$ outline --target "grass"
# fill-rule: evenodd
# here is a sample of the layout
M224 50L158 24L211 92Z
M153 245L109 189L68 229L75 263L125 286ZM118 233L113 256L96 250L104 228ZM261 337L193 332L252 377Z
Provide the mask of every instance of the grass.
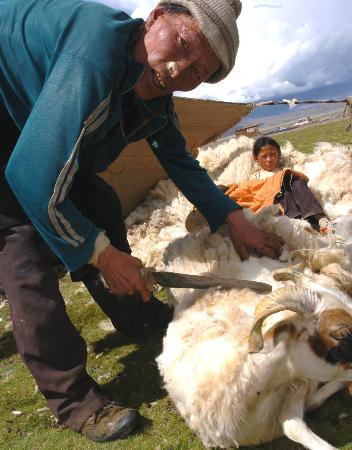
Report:
M72 284L67 276L61 282L61 289L67 304L67 309L71 319L82 334L88 345L88 371L101 384L108 395L140 410L143 416L143 426L139 432L124 441L105 444L96 444L58 424L46 406L44 399L36 389L35 384L16 351L16 347L10 327L8 305L1 308L0 369L0 449L5 450L28 450L103 449L144 450L205 450L200 441L188 428L181 419L161 386L161 382L154 360L161 350L162 332L155 332L141 341L129 341L121 333L105 331L98 326L106 318L80 285ZM350 414L351 402L340 392L315 413L308 416L308 423L319 435L345 450L352 449L352 431ZM254 450L295 450L300 447L287 439L283 438L269 444L250 448ZM11 411L21 411L22 415L14 415ZM347 417L338 419L341 413L345 413Z
M282 147L288 140L292 143L295 149L304 153L311 153L315 144L319 142L325 142L345 144L352 144L352 131L345 132L347 131L345 129L349 122L345 119L332 122L320 125L311 126L280 133L273 134L272 136Z
M3 302L0 313L0 450L63 450L67 449L80 450L95 449L152 450L205 450L200 441L187 427L177 413L162 387L154 358L161 352L162 332L154 332L142 340L130 341L118 332L106 331L98 325L106 318L84 289L79 285L71 283L67 276L60 282L63 295L67 303L68 314L75 325L86 340L88 347L88 371L103 387L109 395L131 406L139 408L144 418L143 427L134 435L124 441L105 444L95 444L58 424L48 410L42 396L36 389L34 381L22 362L17 352L11 328L8 306ZM352 403L341 391L317 411L307 415L307 423L317 434L340 449L352 450ZM350 143L352 134L344 132L345 121L328 124L275 135L275 139L282 143L288 138L300 151L311 151L315 142L322 141ZM302 447L284 438L268 444L250 448L254 450L296 450ZM11 411L21 411L22 415L14 415Z

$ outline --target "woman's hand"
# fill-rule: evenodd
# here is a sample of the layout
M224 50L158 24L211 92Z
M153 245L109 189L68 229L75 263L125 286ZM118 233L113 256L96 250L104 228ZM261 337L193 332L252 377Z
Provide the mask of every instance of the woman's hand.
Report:
M241 259L246 260L249 258L251 251L255 251L264 256L267 256L273 259L276 259L280 256L283 243L282 239L272 234L263 231L259 229L248 220L240 208L229 213L226 219L226 223L228 224L230 236L233 243Z
M140 272L143 265L141 260L126 253L118 250L110 244L100 253L96 267L99 269L112 293L120 296L125 295L140 294L144 302L150 301L151 296L151 292L147 289Z

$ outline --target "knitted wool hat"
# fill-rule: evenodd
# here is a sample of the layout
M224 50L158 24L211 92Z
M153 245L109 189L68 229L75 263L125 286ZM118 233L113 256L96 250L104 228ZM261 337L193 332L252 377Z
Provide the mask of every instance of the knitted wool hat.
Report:
M195 19L205 37L220 60L222 67L210 78L205 82L212 83L216 83L225 78L231 71L234 66L239 43L238 31L236 21L242 9L242 5L240 0L160 0L158 5L165 5L170 4L183 6L190 12Z

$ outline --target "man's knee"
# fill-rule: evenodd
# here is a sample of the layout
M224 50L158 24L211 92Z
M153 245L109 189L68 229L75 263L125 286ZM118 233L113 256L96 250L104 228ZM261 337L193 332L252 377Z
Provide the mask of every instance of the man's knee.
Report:
M31 287L41 286L48 278L53 278L54 272L53 264L41 245L43 241L37 232L31 224L24 224L12 227L6 230L2 230L0 233L1 250L0 261L1 274L0 281L6 291L18 289L22 286Z

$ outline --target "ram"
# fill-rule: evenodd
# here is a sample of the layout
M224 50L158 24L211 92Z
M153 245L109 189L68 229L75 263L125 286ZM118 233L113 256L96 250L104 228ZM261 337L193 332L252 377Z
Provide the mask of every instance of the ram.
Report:
M334 448L312 432L303 420L305 410L317 408L331 395L345 386L346 382L352 380L352 309L346 296L323 289L319 292L296 286L289 286L278 289L262 299L249 290L237 290L223 291L209 290L186 307L180 305L164 339L163 350L157 361L166 389L181 415L206 446L225 448L232 446L254 445L270 441L284 434L290 438L312 450L330 450ZM253 319L252 312L255 306L255 314Z

